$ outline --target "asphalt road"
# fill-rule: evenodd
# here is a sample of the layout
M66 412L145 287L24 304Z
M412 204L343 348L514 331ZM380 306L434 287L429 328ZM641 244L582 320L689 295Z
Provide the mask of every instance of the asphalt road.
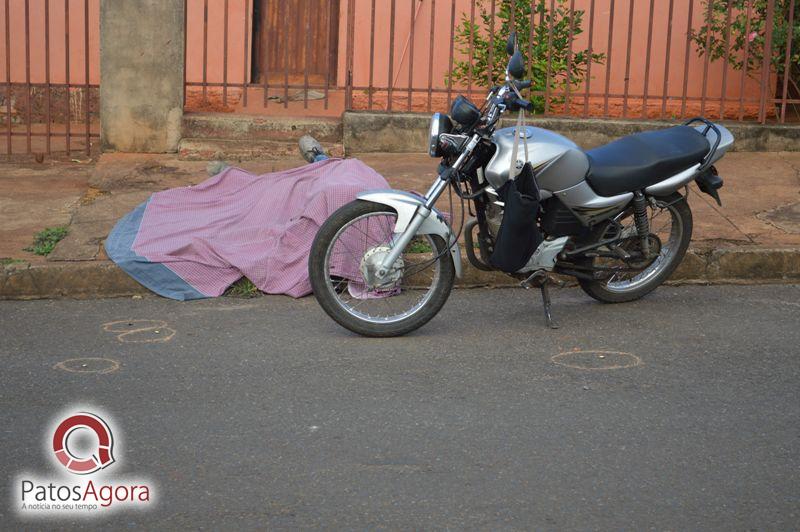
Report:
M109 473L147 476L158 488L158 505L148 512L122 511L103 520L28 522L26 526L83 526L214 529L374 528L533 529L797 529L800 515L800 286L665 287L640 302L612 306L597 304L576 289L554 292L554 311L563 328L556 331L545 329L537 293L520 290L462 290L455 292L442 313L418 333L397 339L363 339L344 331L325 316L312 298L225 299L180 303L154 298L131 300L0 302L0 390L2 427L0 528L10 527L17 518L9 502L21 471L53 472L47 455L53 417L70 405L93 405L113 416L118 459ZM104 358L110 361L63 362L78 358Z

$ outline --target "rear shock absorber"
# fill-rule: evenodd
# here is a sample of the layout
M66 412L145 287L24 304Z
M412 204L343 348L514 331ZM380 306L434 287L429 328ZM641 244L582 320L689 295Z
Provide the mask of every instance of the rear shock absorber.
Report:
M647 211L647 202L644 194L640 191L635 191L633 201L634 218L636 230L641 242L642 251L645 258L648 258L650 254L649 243L649 235L650 231L649 222Z

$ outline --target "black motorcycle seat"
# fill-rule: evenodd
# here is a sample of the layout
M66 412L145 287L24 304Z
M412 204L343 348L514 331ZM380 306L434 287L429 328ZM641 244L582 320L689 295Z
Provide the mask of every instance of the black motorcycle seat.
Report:
M600 195L611 196L644 188L664 180L702 161L711 148L705 136L693 127L685 126L677 126L665 129L639 133L622 138L600 147L586 151L590 165L587 180L592 188Z

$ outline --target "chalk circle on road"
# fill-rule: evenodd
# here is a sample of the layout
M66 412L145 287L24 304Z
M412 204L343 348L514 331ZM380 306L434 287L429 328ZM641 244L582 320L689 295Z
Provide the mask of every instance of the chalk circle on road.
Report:
M103 330L113 333L117 333L117 340L124 343L161 343L169 341L176 333L175 329L171 328L166 321L149 319L129 319L127 320L119 320L103 324Z
M637 366L641 364L641 359L637 356L630 353L614 351L585 350L583 351L571 351L559 353L551 357L551 361L558 365L576 369L597 371L621 369L633 367Z
M54 365L52 369L56 369L73 373L84 373L105 374L117 371L120 367L119 362L112 359L96 357L88 357L84 358L76 358L65 360Z

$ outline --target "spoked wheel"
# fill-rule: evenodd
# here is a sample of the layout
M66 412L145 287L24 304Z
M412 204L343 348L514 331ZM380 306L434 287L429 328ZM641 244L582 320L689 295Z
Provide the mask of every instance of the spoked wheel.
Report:
M579 279L580 286L590 296L600 301L610 303L626 302L638 299L655 289L671 275L683 259L691 239L692 229L692 214L687 202L681 195L676 192L668 196L656 198L656 208L648 204L648 215L650 222L650 237L648 242L651 252L649 256L642 256L642 242L637 235L632 211L626 211L615 220L620 224L623 241L615 247L609 246L600 249L617 253L621 258L598 257L586 264L604 269L606 276L602 279L591 280ZM613 224L605 224L596 231L592 238L596 241L608 236L608 232L614 230Z
M382 279L376 276L377 269L392 248L397 214L385 205L358 200L346 205L334 213L321 227L312 246L309 262L309 274L315 297L328 315L345 328L362 335L379 337L398 336L419 328L435 316L445 303L453 286L455 269L446 243L438 235L419 235L413 239Z

